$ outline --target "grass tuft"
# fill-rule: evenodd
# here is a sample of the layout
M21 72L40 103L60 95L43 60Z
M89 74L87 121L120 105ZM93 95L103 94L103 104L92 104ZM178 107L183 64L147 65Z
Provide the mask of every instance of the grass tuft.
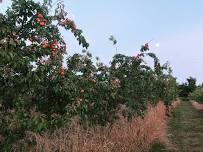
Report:
M59 129L52 134L46 133L42 134L42 135L31 132L27 133L27 137L23 140L26 141L34 142L36 146L24 145L27 150L31 149L35 151L39 151L54 152L52 151L64 152L68 151L75 152L90 152L94 151L101 152L114 152L112 151L121 152L134 152L149 151L154 144L155 148L168 143L167 134L167 125L166 108L162 102L159 102L156 107L149 106L144 118L139 117L129 121L122 116L116 123L104 127L98 126L94 128L84 129L77 123L73 123L70 127ZM156 143L160 143L160 145L155 144Z

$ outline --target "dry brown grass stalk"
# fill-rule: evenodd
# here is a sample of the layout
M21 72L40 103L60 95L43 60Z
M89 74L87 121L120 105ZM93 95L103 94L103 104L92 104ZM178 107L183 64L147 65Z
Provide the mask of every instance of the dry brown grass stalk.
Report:
M159 102L156 107L149 106L144 118L142 119L141 117L135 118L131 121L129 121L122 116L115 124L103 127L99 126L93 129L85 130L77 123L73 123L70 127L57 130L54 134L49 135L47 132L42 135L32 133L27 133L27 136L25 140L31 140L37 142L35 146L31 148L33 152L34 151L38 151L51 152L55 151L60 152L144 152L149 150L154 143L159 142L164 144L168 143L167 134L167 118L165 114L166 108L162 102Z
M203 104L197 103L199 102L192 101L192 104L195 109L199 110L203 110Z

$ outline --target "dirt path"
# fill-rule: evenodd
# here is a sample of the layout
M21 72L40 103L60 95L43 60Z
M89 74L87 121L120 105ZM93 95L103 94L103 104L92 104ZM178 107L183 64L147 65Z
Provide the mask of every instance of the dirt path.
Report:
M177 108L174 113L174 118L171 119L169 131L170 135L171 142L175 145L176 145L176 150L172 150L170 151L181 152L203 152L203 110L197 110L193 108L191 103L188 101L182 101L180 105Z

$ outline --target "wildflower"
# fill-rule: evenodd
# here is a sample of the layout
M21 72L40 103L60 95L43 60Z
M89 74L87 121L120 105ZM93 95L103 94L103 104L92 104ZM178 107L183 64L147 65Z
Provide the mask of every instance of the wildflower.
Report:
M40 21L39 25L40 23L40 26L45 26L46 22L44 21Z
M36 20L40 25L41 26L45 26L46 22L44 19L44 16L40 13L38 13L37 16Z

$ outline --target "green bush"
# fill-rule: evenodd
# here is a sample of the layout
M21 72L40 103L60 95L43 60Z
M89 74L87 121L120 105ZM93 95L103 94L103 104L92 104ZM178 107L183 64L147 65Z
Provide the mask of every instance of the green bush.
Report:
M179 97L181 97L187 99L190 93L191 93L195 90L197 86L196 83L196 79L190 76L191 77L187 78L187 82L182 84L178 86L179 92Z
M88 51L84 50L82 54L75 54L66 58L67 67L63 67L63 58L66 51L66 44L58 28L64 28L71 31L82 46L87 49L89 45L82 34L82 30L76 28L75 23L66 17L66 14L62 8L63 4L59 4L55 15L49 15L48 1L44 1L44 4L36 3L31 0L13 0L13 4L4 15L0 13L0 135L4 137L4 141L0 143L0 147L6 151L12 148L12 144L24 137L26 131L41 132L47 130L53 131L54 129L62 126L74 117L78 117L83 125L93 126L97 124L104 125L108 123L112 123L116 118L116 112L118 105L123 104L129 108L127 115L130 118L134 116L143 114L148 104L150 103L155 105L159 100L163 100L169 106L171 101L176 98L176 80L171 74L171 70L167 64L161 65L158 59L154 53L149 52L148 43L141 47L140 54L136 57L128 56L120 54L116 54L113 58L110 65L106 66L98 60L97 63L93 63L92 55ZM154 67L151 67L144 62L145 55L151 57L154 62Z
M198 87L200 88L195 88L197 89L193 92L189 94L189 98L192 100L194 100L198 102L203 104L203 87Z

